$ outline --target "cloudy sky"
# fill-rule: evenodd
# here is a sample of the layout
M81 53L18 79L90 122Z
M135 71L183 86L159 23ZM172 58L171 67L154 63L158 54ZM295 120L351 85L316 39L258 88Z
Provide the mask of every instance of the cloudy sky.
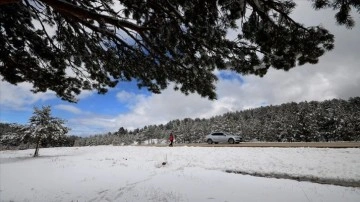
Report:
M67 120L66 125L71 128L70 134L84 136L117 131L121 127L129 129L141 128L146 125L163 124L175 119L192 118L207 118L229 112L269 105L276 105L289 102L313 101L319 101L336 98L346 99L353 97L360 96L360 37L360 15L353 12L356 23L355 28L349 30L342 26L336 25L333 10L314 11L308 1L297 1L298 5L291 17L307 26L322 25L331 31L335 36L335 49L321 57L319 63L315 65L305 65L294 68L287 72L272 69L262 78L254 76L243 76L227 72L216 73L220 78L216 85L218 97L217 101L210 101L195 94L186 96L170 87L161 94L152 94L143 89L138 90L135 83L120 83L116 88L112 89L105 95L98 95L93 92L85 92L80 95L80 101L75 104L69 103L61 100L52 92L33 94L30 90L32 85L26 82L15 86L0 80L0 122L27 124L35 106L40 107L44 105L51 105L53 116Z

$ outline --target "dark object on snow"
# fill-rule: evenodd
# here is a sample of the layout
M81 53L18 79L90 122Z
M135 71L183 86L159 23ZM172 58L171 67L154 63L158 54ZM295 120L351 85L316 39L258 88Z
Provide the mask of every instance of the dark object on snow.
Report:
M163 162L162 164L163 166L166 165L166 162Z

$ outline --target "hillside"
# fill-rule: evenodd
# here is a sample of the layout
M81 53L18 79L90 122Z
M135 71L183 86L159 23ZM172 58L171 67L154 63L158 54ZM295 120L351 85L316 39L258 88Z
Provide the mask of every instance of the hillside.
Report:
M314 101L310 102L292 103L288 103L276 106L269 106L228 113L208 119L202 119L198 118L194 119L188 118L181 120L173 120L164 125L150 125L143 128L131 131L121 128L116 132L110 132L100 135L77 139L75 144L81 146L85 145L114 144L129 144L137 141L139 144L145 140L150 139L167 139L170 132L175 134L178 143L191 143L204 142L203 138L212 131L223 131L242 136L245 141L292 142L360 141L360 97L356 97L348 100L348 101L336 99L320 102Z

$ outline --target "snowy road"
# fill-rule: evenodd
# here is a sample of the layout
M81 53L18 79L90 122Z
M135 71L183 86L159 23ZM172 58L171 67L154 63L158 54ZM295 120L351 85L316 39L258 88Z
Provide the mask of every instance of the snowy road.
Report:
M198 143L184 144L180 143L180 144L175 143L174 146L184 146L205 147L283 147L287 148L298 147L321 148L360 148L360 142L242 142L239 144L216 144ZM158 146L168 146L166 145L155 145Z

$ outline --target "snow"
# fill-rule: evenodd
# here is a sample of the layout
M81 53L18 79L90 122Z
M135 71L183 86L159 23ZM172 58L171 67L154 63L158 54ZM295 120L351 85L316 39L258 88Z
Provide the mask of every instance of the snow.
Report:
M360 201L360 148L339 149L321 148L278 148L212 147L185 147L117 146L96 146L92 147L40 148L40 156L36 158L31 157L35 150L7 151L0 151L0 201L128 201L278 201ZM341 186L267 177L260 177L224 172L228 170L269 175L287 175L301 178L305 177L315 179L331 179L339 182L344 181L358 183L353 187Z

